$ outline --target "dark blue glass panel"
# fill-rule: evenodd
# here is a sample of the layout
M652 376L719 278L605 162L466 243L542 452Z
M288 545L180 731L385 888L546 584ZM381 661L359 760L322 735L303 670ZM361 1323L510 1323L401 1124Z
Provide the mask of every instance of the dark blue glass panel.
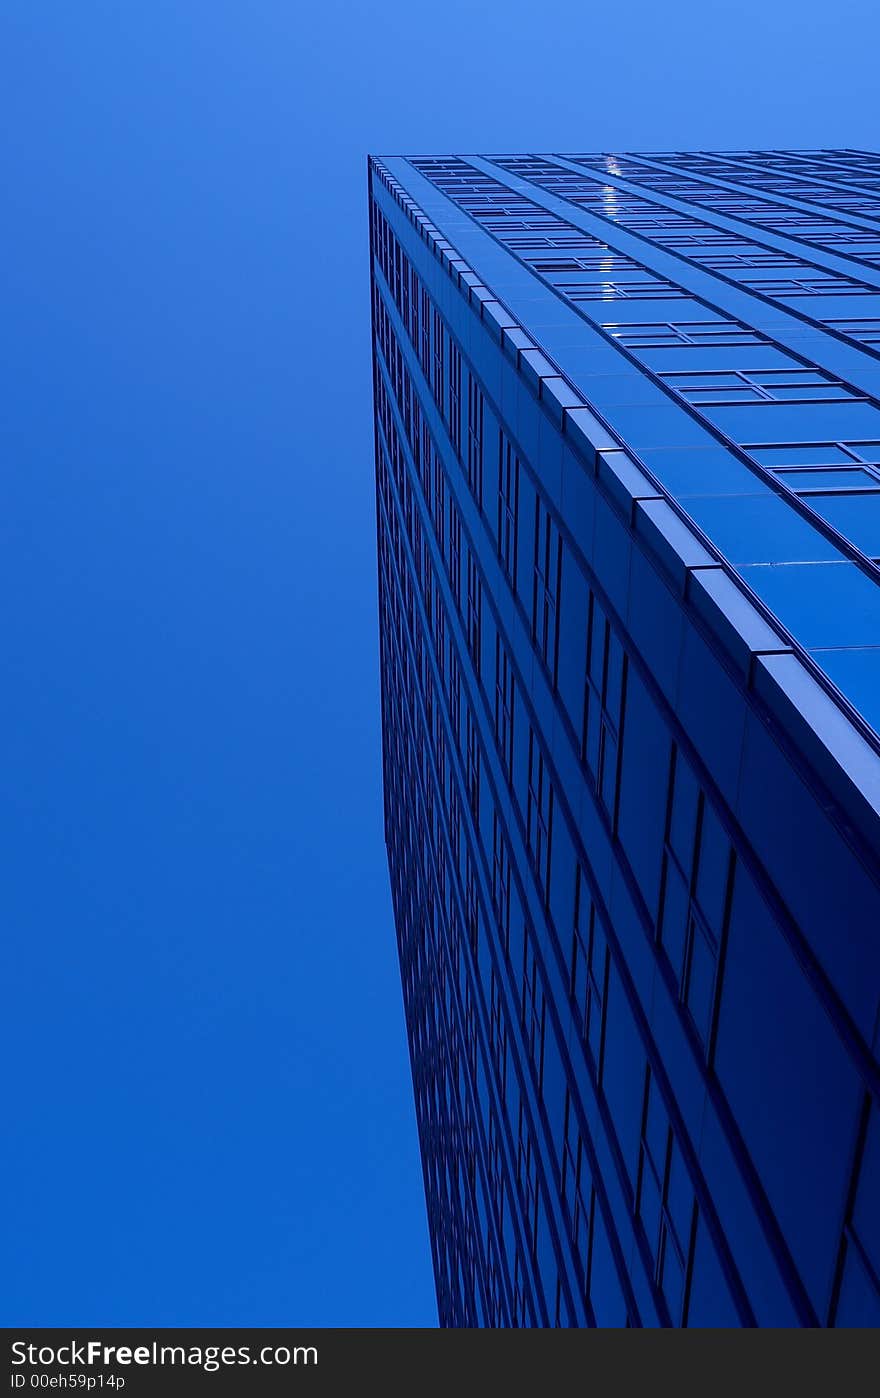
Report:
M740 868L736 879L721 1000L715 1062L718 1076L742 1132L744 1140L817 1312L821 1314L829 1300L861 1093L858 1078L830 1022L803 979L797 963L751 881Z
M880 430L880 408L865 402L823 403L793 404L767 403L756 406L705 408L706 415L737 443L790 443L794 441L814 442L851 440L861 436L876 436Z
M787 502L774 496L760 497L741 496L732 498L701 498L688 500L687 511L732 563L741 564L763 562L828 561L842 558L840 551L813 526L795 512Z
M864 470L843 468L834 470L817 469L808 471L782 470L778 472L780 482L796 492L856 490L862 491L880 488L880 479ZM821 505L811 502L813 508L820 510Z
M640 453L641 459L670 493L675 496L768 493L769 489L755 472L751 470L726 449L720 446L673 450L667 448L645 449Z
M876 494L860 494L843 496L831 495L809 496L809 506L824 518L866 555L873 558L880 557L880 488Z
M657 908L663 835L669 776L669 740L663 722L639 680L633 675L628 682L624 729L618 823L618 834L648 907Z
M876 1276L880 1277L880 1109L874 1104L870 1115L859 1175L859 1183L853 1215L853 1226L858 1236L859 1242Z
M802 644L810 648L834 646L854 646L875 644L880 634L880 586L851 563L824 563L815 565L795 564L782 568L753 566L742 569L746 581Z
M863 1261L854 1248L850 1247L845 1260L840 1296L837 1309L836 1324L841 1327L875 1328L880 1327L880 1294Z
M604 1221L596 1208L594 1216L591 1256L589 1295L597 1325L617 1329L627 1324L627 1308Z
M698 1223L687 1325L692 1328L715 1327L737 1327L741 1323L735 1307L719 1261L705 1225L702 1220Z

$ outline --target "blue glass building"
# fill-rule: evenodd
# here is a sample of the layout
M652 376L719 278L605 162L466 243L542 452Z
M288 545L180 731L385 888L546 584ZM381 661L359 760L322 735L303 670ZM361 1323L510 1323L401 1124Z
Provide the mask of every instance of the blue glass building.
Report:
M880 1323L880 268L880 155L843 151L370 159L369 170L385 822L440 1318L445 1325L844 1325Z

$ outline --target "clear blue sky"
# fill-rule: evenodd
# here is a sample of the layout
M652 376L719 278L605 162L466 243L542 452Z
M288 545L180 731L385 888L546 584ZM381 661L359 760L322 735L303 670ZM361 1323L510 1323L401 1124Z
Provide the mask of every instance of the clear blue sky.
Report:
M0 813L4 1114L12 1138L0 1164L6 1243L0 1279L0 1324L433 1324L436 1318L381 826L365 191L365 152L851 145L878 148L876 0L822 4L754 0L721 9L699 2L415 4L277 0L5 0L1 12L3 267L0 522L2 751Z

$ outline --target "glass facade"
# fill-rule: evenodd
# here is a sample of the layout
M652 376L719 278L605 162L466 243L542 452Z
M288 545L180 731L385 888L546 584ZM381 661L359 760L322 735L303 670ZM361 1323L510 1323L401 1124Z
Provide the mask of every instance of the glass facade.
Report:
M369 159L369 181L385 828L441 1323L456 1326L880 1325L880 155L840 150Z

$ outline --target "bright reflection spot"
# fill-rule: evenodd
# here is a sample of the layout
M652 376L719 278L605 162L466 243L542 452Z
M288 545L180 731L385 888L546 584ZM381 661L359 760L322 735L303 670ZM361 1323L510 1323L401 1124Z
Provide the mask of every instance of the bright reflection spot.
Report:
M603 186L601 191L602 211L608 217L616 220L619 210L618 195L618 191L611 186Z

